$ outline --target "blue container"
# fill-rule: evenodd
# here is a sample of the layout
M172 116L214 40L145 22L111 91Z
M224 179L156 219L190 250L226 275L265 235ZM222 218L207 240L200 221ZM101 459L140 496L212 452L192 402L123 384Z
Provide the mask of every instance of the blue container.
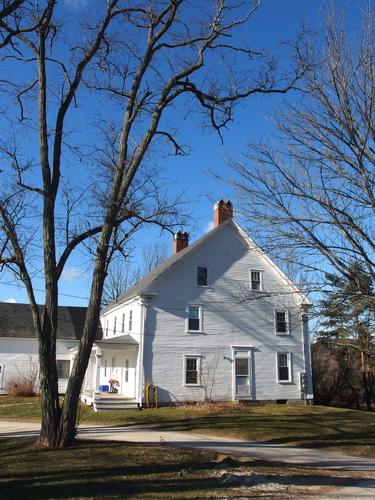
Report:
M103 392L109 392L109 386L107 385L100 385L99 388L100 391Z

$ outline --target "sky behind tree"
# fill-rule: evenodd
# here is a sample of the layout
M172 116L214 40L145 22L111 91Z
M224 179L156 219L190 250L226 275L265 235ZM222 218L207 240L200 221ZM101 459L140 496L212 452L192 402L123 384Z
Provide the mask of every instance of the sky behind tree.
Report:
M233 194L228 186L213 177L212 172L225 173L227 157L240 157L249 141L255 141L273 134L273 129L269 114L283 108L284 102L301 98L295 91L285 95L270 95L250 97L239 105L234 116L234 121L223 134L224 145L213 129L204 129L201 125L201 116L197 113L181 113L174 117L178 129L183 127L182 142L190 147L190 155L183 157L150 157L149 162L159 168L169 191L182 193L187 203L185 211L190 214L191 226L180 229L189 231L191 243L212 228L214 202L220 198L233 199ZM281 65L288 66L288 60L284 57L285 49L279 42L294 40L302 24L307 25L312 32L316 31L318 40L324 26L325 11L328 3L312 0L264 0L261 7L247 27L241 31L242 40L249 42L254 49L266 49L279 56ZM88 263L79 250L73 257L64 272L60 284L60 304L86 305L88 295L90 274L87 269ZM137 265L141 259L143 247L154 240L168 241L172 253L172 237L168 234L161 234L160 229L148 227L137 234L133 242L134 250L131 262ZM22 286L11 277L4 274L0 276L0 301L27 302L27 296ZM360 22L363 5L361 0L339 1L335 3L338 11L346 9L348 13L347 19L354 24ZM98 0L64 0L61 8L66 9L66 16L80 16ZM85 116L81 115L80 119L74 122L74 133L85 135ZM37 145L26 141L24 147L25 155L37 150ZM1 74L9 74L13 68L11 62L7 63L2 61ZM90 111L93 117L103 103L91 100ZM36 290L43 290L43 280L36 278L35 283ZM37 301L43 303L43 292L37 292ZM3 131L6 124L0 117L0 126Z

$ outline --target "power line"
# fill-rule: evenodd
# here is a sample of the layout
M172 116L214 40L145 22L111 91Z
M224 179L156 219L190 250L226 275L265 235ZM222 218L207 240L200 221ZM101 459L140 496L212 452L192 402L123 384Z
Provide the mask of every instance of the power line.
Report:
M89 300L89 298L88 297L84 297L71 294L67 294L62 292L59 292L59 295L68 297L72 298L76 298L85 300ZM22 285L21 285L14 283L7 283L9 282L0 281L0 284L11 286L24 289L25 287ZM40 292L45 293L45 290L37 288L36 289L33 285L33 290L36 291Z

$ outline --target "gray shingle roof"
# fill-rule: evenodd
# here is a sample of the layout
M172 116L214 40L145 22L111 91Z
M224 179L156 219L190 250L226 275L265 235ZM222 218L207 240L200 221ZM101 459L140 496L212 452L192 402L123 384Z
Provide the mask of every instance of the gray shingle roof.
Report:
M29 304L17 304L0 302L0 337L19 338L35 338L35 334L32 323L32 318ZM57 339L79 340L82 334L87 307L61 306L58 309L58 326ZM101 339L103 334L100 325L96 338ZM38 307L42 309L43 305Z
M99 341L99 344L102 345L123 344L138 345L138 343L132 336L128 334L123 335Z
M206 241L225 227L230 224L234 225L231 218L224 223L208 232L193 244L175 254L158 266L137 283L125 292L114 302L103 308L102 312L108 311L120 303L122 303L138 295L147 289L148 286L150 285L165 272L181 261L184 257Z

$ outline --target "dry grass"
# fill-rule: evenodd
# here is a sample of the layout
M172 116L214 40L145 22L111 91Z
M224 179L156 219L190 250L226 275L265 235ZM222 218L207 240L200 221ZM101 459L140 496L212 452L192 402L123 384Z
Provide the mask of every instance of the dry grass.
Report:
M156 445L146 446L135 444L79 440L74 448L55 450L36 448L33 440L24 438L0 440L0 497L6 499L94 498L177 499L207 499L258 498L299 499L306 494L310 495L331 493L341 486L354 485L360 473L349 474L336 471L322 471L305 467L291 467L287 465L257 460L239 460L228 457L220 457L212 453Z

